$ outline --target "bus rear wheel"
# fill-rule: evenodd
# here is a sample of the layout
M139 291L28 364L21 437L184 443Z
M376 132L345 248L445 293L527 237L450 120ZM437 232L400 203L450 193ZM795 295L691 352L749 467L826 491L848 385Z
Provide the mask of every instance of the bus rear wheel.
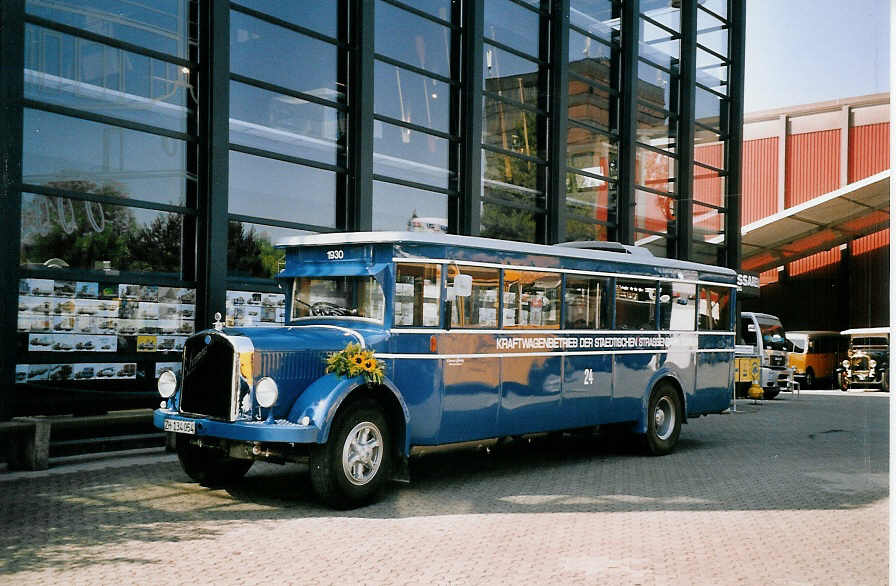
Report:
M682 410L678 394L675 388L670 383L661 383L652 390L647 411L647 432L644 440L646 449L649 454L659 456L672 452L678 440L681 428Z
M338 415L332 426L327 443L313 445L311 451L310 473L313 489L321 500L336 509L348 509L364 505L377 498L391 475L392 440L387 421L381 410L374 401L364 400L350 405Z

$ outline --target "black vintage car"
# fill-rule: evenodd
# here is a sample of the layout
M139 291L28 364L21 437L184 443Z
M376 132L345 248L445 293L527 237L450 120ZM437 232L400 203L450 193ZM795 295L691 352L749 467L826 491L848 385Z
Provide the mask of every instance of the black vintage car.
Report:
M860 328L843 331L842 334L850 336L848 358L843 360L837 371L840 389L844 391L856 389L878 388L885 392L889 390L888 372L889 360L889 328Z

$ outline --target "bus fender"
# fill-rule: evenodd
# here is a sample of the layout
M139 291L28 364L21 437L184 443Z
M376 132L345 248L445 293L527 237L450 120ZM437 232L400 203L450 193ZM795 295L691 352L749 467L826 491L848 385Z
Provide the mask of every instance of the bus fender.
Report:
M333 374L326 374L309 385L297 398L293 404L288 417L289 422L298 422L304 417L308 417L312 425L316 426L320 430L316 443L326 443L334 417L345 400L353 393L359 389L370 386L368 382L362 377L347 378ZM381 385L390 391L392 395L400 406L406 430L409 418L409 410L401 394L390 379L384 378ZM408 454L409 434L405 431L405 437L401 439L403 453Z
M656 386L665 380L669 380L677 388L681 402L682 414L682 423L687 423L687 409L686 405L687 397L683 390L683 386L680 379L675 370L664 368L654 374L647 387L647 391L642 399L642 407L641 414L635 428L635 432L641 434L647 433L647 413L650 396Z

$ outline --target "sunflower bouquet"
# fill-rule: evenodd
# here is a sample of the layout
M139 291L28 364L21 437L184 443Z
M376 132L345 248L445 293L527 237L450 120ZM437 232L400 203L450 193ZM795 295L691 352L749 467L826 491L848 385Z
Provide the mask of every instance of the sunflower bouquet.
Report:
M326 373L330 373L351 378L362 376L369 382L381 383L383 379L383 369L381 364L375 357L373 351L362 349L359 344L349 343L343 350L335 353L328 358L327 362Z

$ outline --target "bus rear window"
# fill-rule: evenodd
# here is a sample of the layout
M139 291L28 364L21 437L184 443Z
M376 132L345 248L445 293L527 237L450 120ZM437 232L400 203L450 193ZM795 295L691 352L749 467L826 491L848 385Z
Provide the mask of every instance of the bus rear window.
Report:
M731 327L730 314L730 300L731 296L730 289L725 287L701 286L699 294L698 307L698 330L703 331L730 331ZM746 330L743 335L746 339Z

